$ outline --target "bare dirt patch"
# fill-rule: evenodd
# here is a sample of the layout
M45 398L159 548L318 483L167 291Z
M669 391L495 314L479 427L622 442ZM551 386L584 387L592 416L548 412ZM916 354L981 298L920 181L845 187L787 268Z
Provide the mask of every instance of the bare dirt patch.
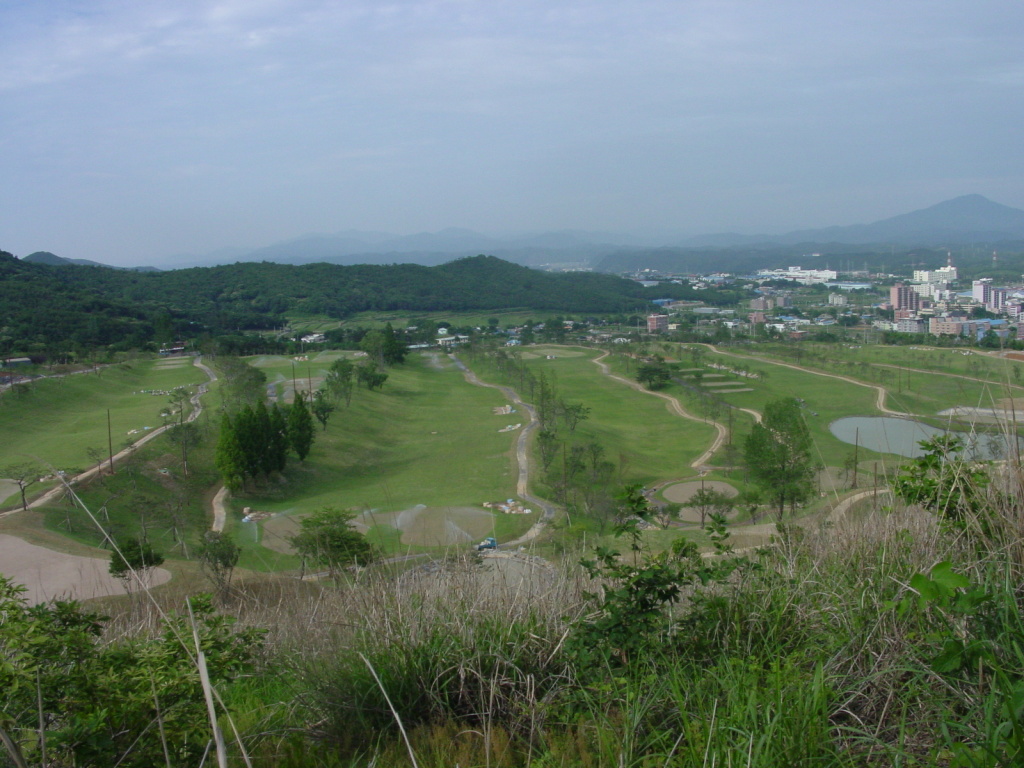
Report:
M13 536L0 533L0 568L4 575L28 588L26 596L30 603L41 603L53 598L83 600L98 597L125 594L122 583L108 574L109 560L68 554L31 544ZM149 586L156 586L170 580L171 572L158 567L151 572Z

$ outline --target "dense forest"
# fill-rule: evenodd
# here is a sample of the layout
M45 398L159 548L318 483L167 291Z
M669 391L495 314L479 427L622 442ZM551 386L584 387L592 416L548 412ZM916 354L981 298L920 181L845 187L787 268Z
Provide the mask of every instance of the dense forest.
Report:
M61 354L100 347L134 348L175 339L281 327L286 312L323 315L340 319L361 311L400 310L494 310L517 307L572 313L633 311L644 308L650 298L683 298L690 289L678 285L658 287L656 297L636 282L605 274L540 272L487 256L470 257L432 268L412 264L341 266L321 263L301 266L255 263L159 272L126 271L103 267L30 263L0 251L0 354Z

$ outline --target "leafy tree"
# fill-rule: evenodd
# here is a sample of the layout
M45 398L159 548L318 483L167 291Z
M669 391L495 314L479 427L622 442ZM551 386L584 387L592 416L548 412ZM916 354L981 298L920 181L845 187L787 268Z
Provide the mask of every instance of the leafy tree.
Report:
M3 466L0 470L0 476L8 479L16 484L20 492L22 508L27 511L26 490L39 481L43 473L42 468L37 464L29 462L24 462Z
M109 574L123 582L126 592L131 593L134 584L145 584L152 569L163 564L164 558L162 554L154 550L149 543L139 538L134 538L120 542L111 554L109 569Z
M807 499L810 493L813 470L811 455L812 442L809 431L802 417L799 404L795 398L783 398L766 403L762 422L754 425L744 444L745 461L752 477L775 507L778 519L782 521L786 505L794 506Z
M669 382L671 378L671 371L665 363L661 362L655 362L653 363L645 363L639 366L636 375L636 380L640 383L646 385L648 389L655 390L664 388Z
M202 443L202 434L197 425L193 422L184 422L172 426L168 431L168 437L171 442L179 447L181 451L183 471L186 476L188 475L188 454L191 449L196 447Z
M309 453L315 438L315 431L312 417L301 392L296 392L296 396L288 413L288 434L289 444L302 462Z
M325 385L328 391L336 401L344 399L346 407L350 404L354 383L356 366L349 359L341 358L333 362L325 379Z
M705 525L709 514L716 514L724 517L732 510L735 505L732 499L721 491L702 488L693 495L683 506L697 510L699 515L701 528Z
M199 551L199 560L201 567L214 584L219 594L224 595L228 590L234 569L240 557L241 549L230 537L221 532L209 531L204 534L204 539Z
M551 430L541 430L537 435L537 443L541 456L541 461L545 471L549 468L557 452L559 444L556 433Z
M590 416L591 408L586 406L582 403L569 403L562 401L560 404L560 411L563 419L570 432L574 432L575 428L581 421L585 421Z
M614 536L627 538L632 555L628 561L615 549L603 546L596 548L593 559L583 559L581 564L591 577L603 579L604 584L599 595L591 595L596 611L575 622L566 643L567 653L584 669L596 669L608 664L624 667L656 648L663 648L670 621L667 609L681 597L684 587L725 581L736 568L748 565L746 559L729 557L705 559L691 540L677 539L671 550L651 555L645 552L642 525L655 515L639 485L628 485L618 496L620 513ZM728 534L723 518L714 514L708 532L718 554L724 555L732 552L727 543Z
M374 556L373 548L362 534L352 528L351 523L356 514L325 505L300 521L300 532L289 539L297 552L304 560L310 560L327 568L333 578L339 570L352 564L365 565L373 560Z
M388 374L384 373L378 369L377 365L371 361L368 365L360 366L357 371L357 378L362 383L370 390L377 389L381 389L388 378Z
M328 421L331 415L335 410L335 405L329 400L327 395L324 390L318 390L314 393L311 407L313 414L322 425L323 429L326 430Z

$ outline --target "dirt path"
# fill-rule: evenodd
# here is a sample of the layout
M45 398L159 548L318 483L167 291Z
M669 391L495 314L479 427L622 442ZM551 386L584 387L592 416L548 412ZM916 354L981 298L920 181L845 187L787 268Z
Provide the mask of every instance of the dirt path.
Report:
M687 412L675 397L660 392L648 390L641 383L611 373L609 366L602 361L611 353L606 351L592 360L599 368L603 374L628 386L638 391L666 400L671 410L681 417L694 421L713 425L717 431L717 436L708 449L691 463L691 467L700 471L705 471L709 469L707 463L716 451L721 447L728 435L728 429L723 425L714 421L708 422ZM760 421L760 415L754 411L750 411L758 421Z
M79 556L30 544L16 537L0 533L0 561L5 575L28 588L28 598L34 602L42 602L56 597L82 599L125 593L123 584L108 574L109 559ZM100 468L92 467L46 492L28 504L30 509L36 509L57 500L76 483L80 483L94 477ZM216 374L197 357L192 362L205 372L210 380L201 384L190 400L194 408L188 418L191 423L202 413L201 396L207 392L209 383L217 379ZM168 425L151 431L133 444L113 456L114 467L137 448L152 440L174 425ZM170 581L171 573L159 567L150 574L150 587ZM0 514L0 518L24 511L18 508Z
M892 410L886 406L885 400L888 393L884 387L870 384L842 375L826 373L810 368L793 364L721 351L712 344L700 343L700 346L705 346L718 354L748 361L754 361L789 368L816 375L841 380L855 385L877 390L876 407L881 411L892 416L904 418L915 418L913 414Z
M514 547L530 541L539 536L553 518L556 508L549 502L529 493L529 479L530 467L528 445L529 435L539 427L539 421L533 406L524 402L515 390L509 387L483 382L460 360L453 355L456 366L462 371L466 381L477 386L497 389L521 411L529 415L529 423L518 434L515 453L518 470L516 493L522 499L542 510L542 515L523 535L516 539L502 543L501 547Z
M110 466L109 458L99 466L92 467L58 485L31 501L28 505L29 509L38 508L59 500L67 487L92 479L100 471L106 471ZM201 398L208 390L209 383L217 379L216 374L197 357L193 363L207 374L210 380L199 385L196 392L190 399L193 409L187 420L189 422L196 420L202 412ZM154 439L174 425L172 424L154 429L126 448L113 455L113 463L115 467L120 462L138 448ZM0 514L0 519L23 510L13 509Z

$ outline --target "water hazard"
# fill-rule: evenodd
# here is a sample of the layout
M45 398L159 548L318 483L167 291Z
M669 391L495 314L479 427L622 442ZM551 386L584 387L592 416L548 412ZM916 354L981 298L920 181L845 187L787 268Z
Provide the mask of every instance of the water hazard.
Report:
M968 447L966 457L970 459L1000 459L1005 457L1007 445L1005 436L1000 433L993 434L952 432L927 425L913 420L890 417L850 417L837 420L830 425L830 432L840 440L851 445L856 443L863 447L877 452L895 454L914 459L924 454L919 445L920 441L949 433L963 438Z

